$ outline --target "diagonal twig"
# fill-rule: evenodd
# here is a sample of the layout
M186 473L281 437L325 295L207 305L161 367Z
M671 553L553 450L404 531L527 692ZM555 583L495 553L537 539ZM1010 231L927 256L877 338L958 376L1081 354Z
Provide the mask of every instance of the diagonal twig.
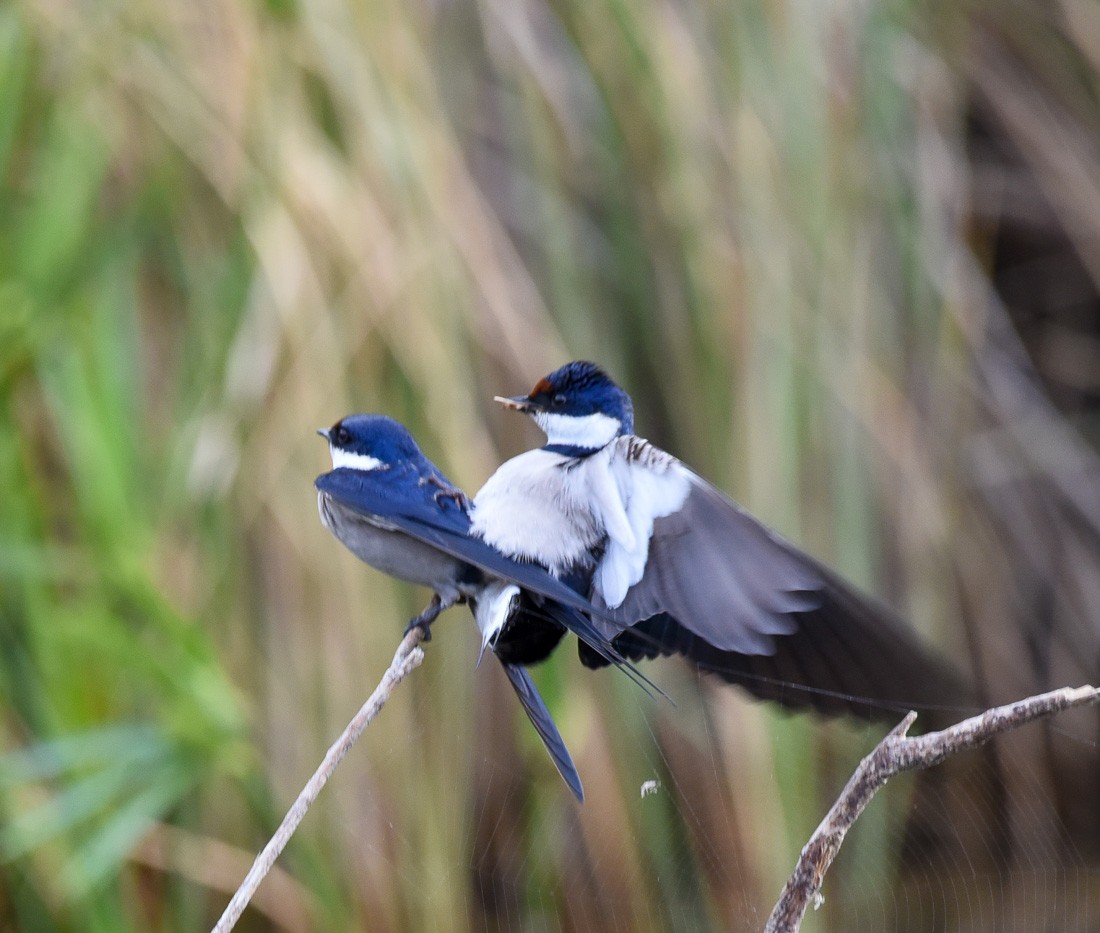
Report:
M765 933L793 933L798 930L810 902L818 895L826 872L840 848L846 833L878 790L891 777L903 771L928 767L939 763L953 753L979 746L1001 733L1070 708L1100 702L1100 691L1091 686L1064 688L991 709L943 730L909 738L906 733L916 718L916 712L910 712L862 761L829 812L810 838L765 927Z
M322 762L303 789L269 842L256 858L251 868L211 933L228 933L234 926L256 891L339 763L387 701L393 688L422 662L424 655L419 645L425 630L420 626L413 626L407 633L399 646L389 667L374 691L326 754Z

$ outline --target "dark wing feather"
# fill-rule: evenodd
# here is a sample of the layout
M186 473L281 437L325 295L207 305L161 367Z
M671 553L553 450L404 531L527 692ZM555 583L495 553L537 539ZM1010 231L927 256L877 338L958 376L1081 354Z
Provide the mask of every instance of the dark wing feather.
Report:
M583 803L584 797L582 782L568 750L546 706L527 671L522 667L501 661L502 666L529 719L541 738L558 771L578 801Z
M922 712L921 725L937 728L975 710L975 693L954 668L925 649L905 626L883 607L853 591L831 574L819 608L791 616L797 627L790 635L775 637L772 655L749 655L717 649L664 613L636 624L616 637L612 645L630 661L681 653L701 670L743 687L759 699L773 701L791 709L811 709L827 715L845 714L895 720L912 708ZM580 647L581 660L588 667L601 667L607 662L584 645Z
M627 593L621 605L606 610L594 593L600 613L625 627L665 611L717 649L748 654L771 654L773 636L790 634L796 628L791 614L817 607L824 583L817 565L714 488L691 473L691 486L680 510L654 521L644 575Z
M976 701L972 690L954 669L927 651L910 630L885 607L855 590L828 568L775 534L710 484L676 464L691 479L685 500L677 512L654 519L644 574L617 608L604 609L599 591L592 594L602 613L626 629L614 637L612 645L628 660L678 653L728 681L739 683L756 696L796 708L810 708L826 713L856 712L893 716L912 708L950 713L966 712ZM623 463L626 474L647 469L644 447L640 461ZM603 662L582 647L582 660L593 667ZM616 633L597 616L593 621L610 636ZM634 507L645 508L645 497Z
M508 580L530 591L581 611L593 612L591 602L537 565L510 559L482 540L469 536L470 520L465 511L448 500L441 504L435 502L431 488L425 485L421 499L395 495L386 485L369 481L373 474L343 468L318 476L316 486L346 508L370 518L380 517L397 529L475 567L492 576ZM602 642L603 637L593 630L591 634Z

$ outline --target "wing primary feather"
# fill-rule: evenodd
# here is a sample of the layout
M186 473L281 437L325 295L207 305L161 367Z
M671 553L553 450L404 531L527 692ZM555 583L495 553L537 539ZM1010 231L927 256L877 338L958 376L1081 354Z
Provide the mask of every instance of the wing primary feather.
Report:
M522 667L501 661L502 666L527 716L542 740L559 773L578 801L584 803L584 793L581 780L567 747L558 730L549 711L526 670Z
M799 646L788 649L783 638L776 638L777 647L776 656L788 655L799 665L800 675L798 680L784 685L794 696L790 701L792 705L808 705L824 712L839 713L843 712L867 714L879 709L885 712L882 701L875 698L882 695L877 675L866 672L856 660L836 651L836 643L827 643L832 633L810 616L801 618L798 631L790 638L792 642L797 638ZM844 668L839 671L835 662Z
M656 615L622 632L614 641L615 650L634 661L659 655L682 654L700 670L740 686L759 699L773 701L793 710L810 708L825 715L847 714L883 719L915 707L926 714L957 713L967 709L968 690L951 667L921 647L912 636L861 602L851 607L836 605L844 596L831 589L820 609L798 617L797 632L775 638L776 652L771 655L747 655L719 649L683 626L667 614ZM582 644L580 655L585 666L598 668L609 663ZM851 613L864 610L855 622Z
M885 608L853 591L833 574L827 572L827 599L819 612L830 633L830 638L843 658L864 672L872 672L883 707L899 712L915 709L936 714L968 714L974 710L976 698L972 686L945 660L926 651L911 632ZM888 681L880 679L884 673Z

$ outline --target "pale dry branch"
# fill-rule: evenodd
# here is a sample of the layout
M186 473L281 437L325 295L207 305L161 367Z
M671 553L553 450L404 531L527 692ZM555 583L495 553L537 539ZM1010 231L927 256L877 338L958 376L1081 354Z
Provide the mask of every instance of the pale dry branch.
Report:
M234 882L246 874L254 856L247 850L233 846L219 839L196 833L166 823L156 823L142 842L129 856L134 863L167 874L183 878L198 886L220 894L232 895L236 887ZM293 933L313 930L313 925L308 908L309 890L284 869L274 864L261 888L252 897L251 908L267 919L274 928Z
M917 715L911 711L860 764L829 812L810 838L765 927L765 933L793 933L798 930L809 904L819 893L825 874L840 848L846 833L878 790L891 777L904 771L928 767L940 763L951 754L979 746L1001 733L1070 708L1100 702L1100 691L1091 686L1064 688L992 709L940 731L910 738L906 734Z
M423 652L419 645L425 631L419 626L414 626L408 632L399 646L389 667L374 691L326 754L322 762L301 792L270 841L256 858L251 868L213 929L213 933L228 933L234 926L256 891L339 763L384 705L393 689L423 660Z

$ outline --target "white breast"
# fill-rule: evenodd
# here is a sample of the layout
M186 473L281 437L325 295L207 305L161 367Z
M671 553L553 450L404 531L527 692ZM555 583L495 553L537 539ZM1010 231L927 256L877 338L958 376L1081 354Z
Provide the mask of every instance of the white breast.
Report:
M526 452L504 463L475 496L471 514L472 532L510 557L538 562L555 573L562 573L577 563L589 561L589 550L600 542L604 534L603 522L593 507L589 472L592 461L602 455L597 454L578 462L558 454L539 449ZM566 463L576 464L569 469Z
M679 510L688 495L692 475L678 460L640 438L624 435L589 457L578 460L542 450L530 451L504 463L475 497L472 515L472 532L510 557L535 561L559 574L579 564L591 563L591 550L601 544L605 550L593 578L594 592L611 608L621 605L629 589L640 581L645 572L655 520Z

